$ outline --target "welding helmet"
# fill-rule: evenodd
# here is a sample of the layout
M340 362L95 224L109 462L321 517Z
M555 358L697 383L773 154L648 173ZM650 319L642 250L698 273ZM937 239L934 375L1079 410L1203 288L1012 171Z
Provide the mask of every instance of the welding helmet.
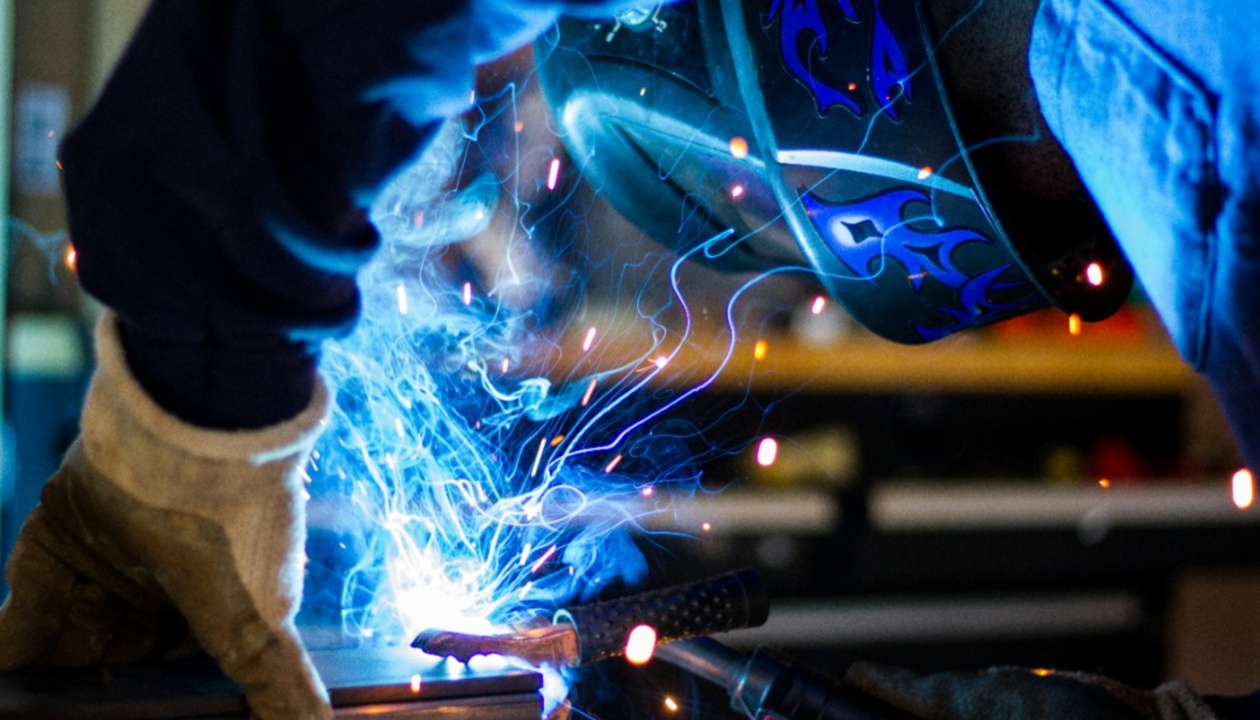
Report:
M566 19L538 41L535 50L539 79L565 144L586 177L619 213L680 254L726 272L755 272L795 265L806 266L858 322L887 339L921 344L964 329L1001 321L1052 304L1089 322L1109 316L1125 301L1133 274L1090 200L1070 232L1012 231L994 212L991 196L981 184L949 105L949 79L931 51L936 41L919 0L702 0L674 5L648 4L606 22Z

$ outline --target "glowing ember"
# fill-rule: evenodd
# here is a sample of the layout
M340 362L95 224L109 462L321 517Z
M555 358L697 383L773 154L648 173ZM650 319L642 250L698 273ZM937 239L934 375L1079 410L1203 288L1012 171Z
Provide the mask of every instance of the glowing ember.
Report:
M1104 272L1102 267L1099 263L1095 262L1089 264L1086 270L1086 278L1088 283L1093 286L1097 287L1102 285L1104 281Z
M1074 336L1079 336L1082 332L1082 320L1079 314L1074 313L1069 316L1069 333Z
M929 166L923 166L918 172L917 176L919 180L925 180L931 176L934 172L933 168Z
M553 158L550 165L547 182L547 186L548 190L555 190L558 183L559 175L561 167L561 160L558 158Z
M1108 478L1103 478L1098 481L1098 486L1104 489L1107 489L1111 487L1111 482Z
M625 650L625 658L631 663L637 665L644 665L652 658L656 644L657 636L655 629L647 625L641 625L634 628L628 635Z
M766 467L773 465L777 461L778 447L778 442L773 438L764 438L758 445L756 453L756 460L759 465Z
M68 246L64 256L64 263L67 268L72 271L77 271L77 252L73 245Z
M712 525L708 522L704 522L701 527L703 532L710 532L712 529Z
M1256 493L1256 486L1253 474L1248 469L1240 469L1232 475L1231 485L1233 503L1241 510L1249 509L1254 505Z
M664 703L667 709L672 712L676 712L679 708L678 703L671 697L666 697Z
M729 149L732 156L736 159L745 159L748 155L749 149L749 145L746 139L740 136L735 136L730 140Z

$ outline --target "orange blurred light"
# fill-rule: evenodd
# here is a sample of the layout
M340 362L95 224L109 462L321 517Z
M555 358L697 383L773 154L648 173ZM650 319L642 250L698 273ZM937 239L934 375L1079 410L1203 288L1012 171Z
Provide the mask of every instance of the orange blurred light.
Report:
M928 166L923 166L919 171L917 176L919 180L924 180L931 176L934 171L932 167Z
M655 629L647 625L641 625L634 628L628 635L625 650L625 657L630 663L638 665L646 664L653 656L657 638Z
M419 693L421 688L421 676L418 674L414 674L411 678L410 685L412 693Z
M706 532L710 532L712 529L712 525L708 522L704 522L701 527L702 531Z
M582 398L581 405L583 407L587 406L591 399L596 388L598 382L597 378L592 378Z
M754 359L760 361L766 358L768 351L768 344L763 340L758 340L754 347Z
M747 140L740 136L734 136L729 143L729 149L732 156L736 159L743 159L747 157L749 150L749 146Z
M1069 333L1074 336L1079 336L1082 331L1082 320L1079 314L1074 313L1069 316Z
M72 271L77 271L77 252L73 245L69 245L66 250L64 257L64 263L67 268Z
M664 703L667 709L672 712L676 712L679 708L678 703L671 697L666 697Z
M1107 489L1111 487L1111 482L1108 478L1103 478L1098 481L1098 486L1104 489Z
M613 460L609 462L605 468L605 473L611 473L619 464L622 461L623 455L619 454L613 458Z

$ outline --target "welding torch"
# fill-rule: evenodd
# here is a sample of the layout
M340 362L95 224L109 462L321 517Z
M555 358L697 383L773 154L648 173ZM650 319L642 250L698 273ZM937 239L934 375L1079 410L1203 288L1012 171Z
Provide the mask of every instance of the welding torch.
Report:
M702 581L564 609L556 613L551 624L514 633L487 636L463 634L433 629L419 633L411 645L427 653L452 657L466 664L475 655L498 654L520 658L536 666L577 667L624 654L632 633L639 627L650 627L656 636L653 656L725 688L734 709L756 720L914 720L912 716L763 646L747 656L705 635L761 625L769 615L768 594L759 576L753 571L737 571Z

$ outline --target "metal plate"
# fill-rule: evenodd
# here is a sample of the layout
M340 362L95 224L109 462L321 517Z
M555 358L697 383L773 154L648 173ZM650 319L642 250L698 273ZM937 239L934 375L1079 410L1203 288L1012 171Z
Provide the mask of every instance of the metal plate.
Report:
M312 652L311 656L330 693L337 717L362 717L416 719L441 717L445 720L474 717L489 720L536 720L541 716L540 675L520 669L472 670L458 663L438 660L406 648L376 648ZM224 677L212 662L202 659L151 665L117 666L28 671L0 676L0 720L35 718L51 720L156 720L170 718L243 718L248 714L239 686ZM413 678L419 676L418 688L413 690Z

